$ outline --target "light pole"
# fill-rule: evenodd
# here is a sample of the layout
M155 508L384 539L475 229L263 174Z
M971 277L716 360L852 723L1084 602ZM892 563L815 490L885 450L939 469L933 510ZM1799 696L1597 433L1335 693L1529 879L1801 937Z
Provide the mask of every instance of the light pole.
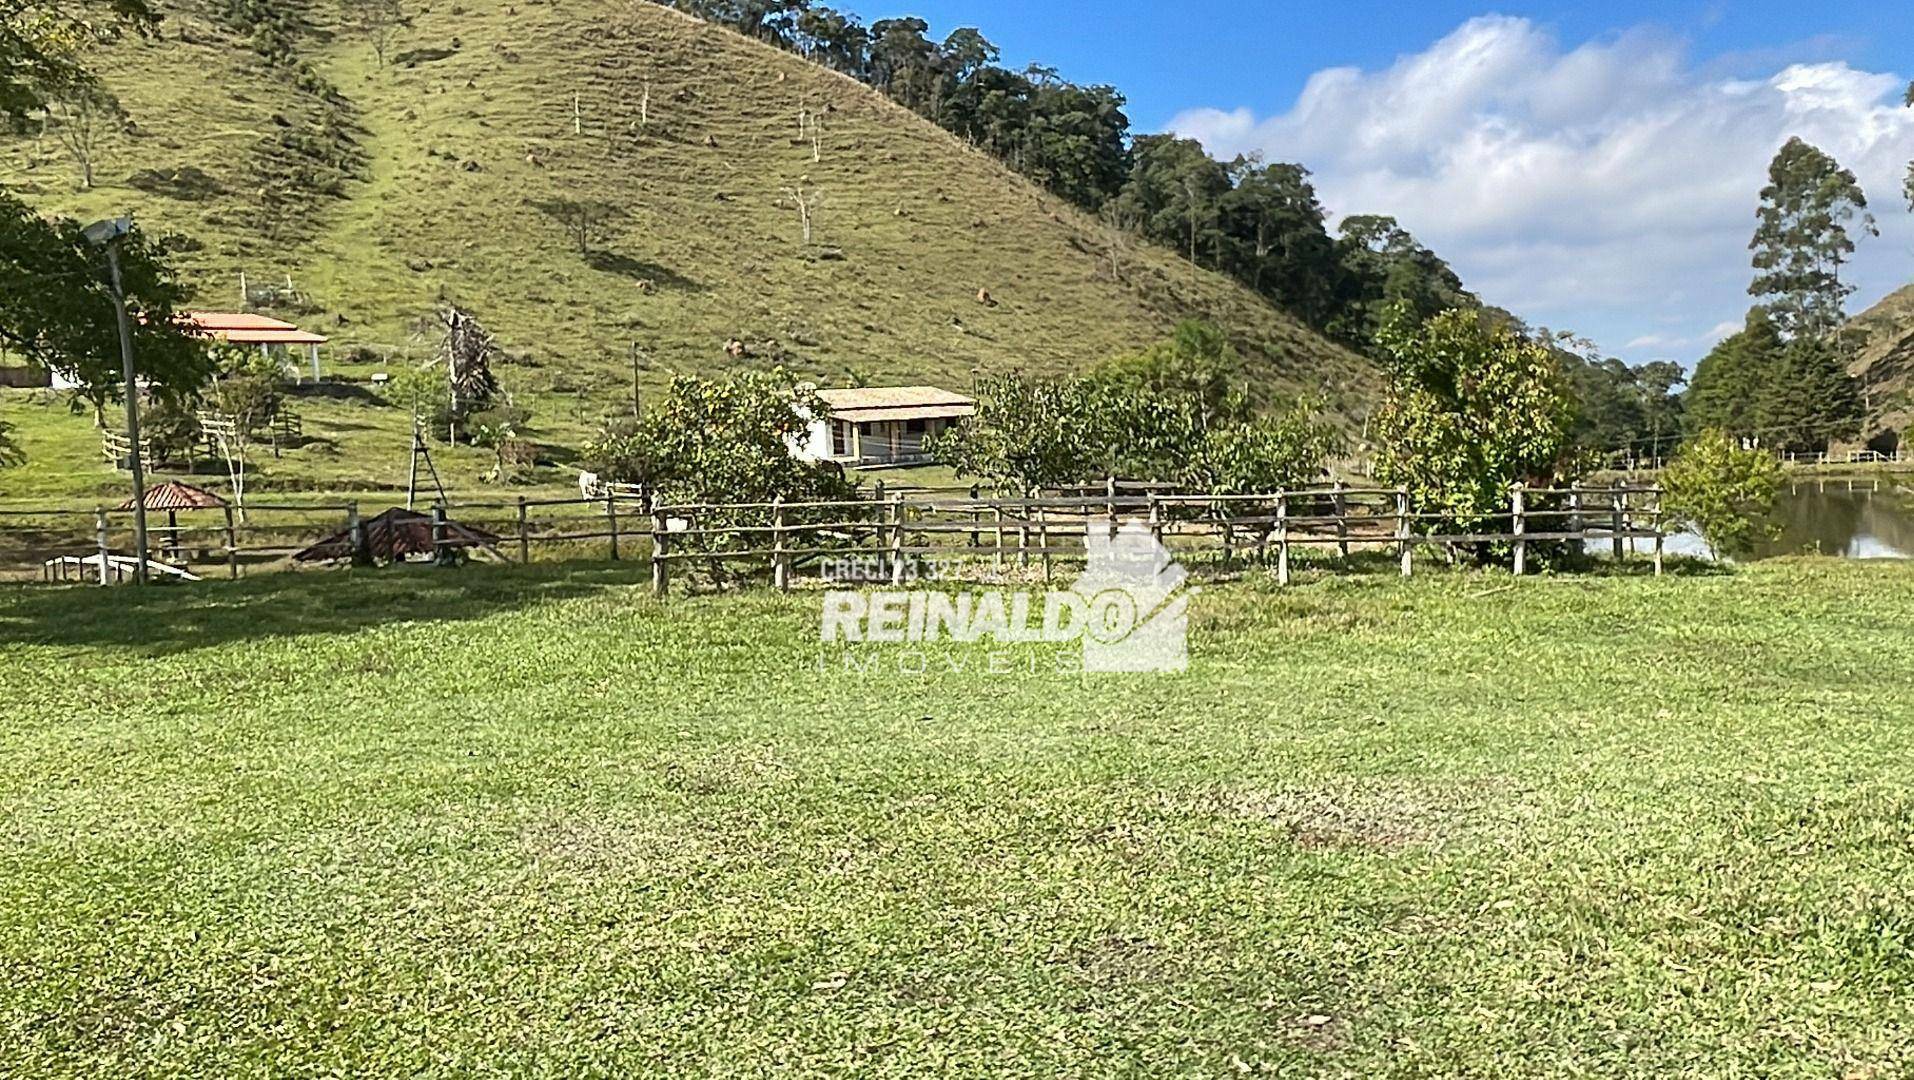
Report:
M144 476L131 324L126 308L119 262L119 242L132 231L132 222L128 217L95 222L82 232L87 241L104 249L107 259L122 356L126 421L130 466L133 485L133 506L135 529L136 584L143 585L148 581L148 550Z

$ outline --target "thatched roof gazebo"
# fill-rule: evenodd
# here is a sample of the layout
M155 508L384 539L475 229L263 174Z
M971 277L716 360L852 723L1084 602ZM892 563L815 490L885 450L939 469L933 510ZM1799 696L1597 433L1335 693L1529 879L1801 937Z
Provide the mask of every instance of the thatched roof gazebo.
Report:
M500 536L446 519L437 523L431 515L396 507L362 522L364 555L377 562L396 562L418 557L430 557L452 550L480 548L496 552ZM293 561L304 562L346 561L355 558L353 529L346 529L296 554ZM435 542L435 528L441 531L441 539Z

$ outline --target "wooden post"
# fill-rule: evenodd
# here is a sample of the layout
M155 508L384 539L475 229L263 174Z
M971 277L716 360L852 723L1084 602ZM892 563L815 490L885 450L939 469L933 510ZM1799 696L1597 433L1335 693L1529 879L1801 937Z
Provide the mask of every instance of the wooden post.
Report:
M790 588L790 567L786 550L785 531L785 514L782 495L775 497L772 504L773 580L775 588L782 592L788 592Z
M227 558L230 578L237 580L240 574L238 556L238 551L235 516L235 512L232 506L228 505L224 507Z
M905 581L904 539L905 535L905 509L902 495L893 496L890 504L891 530L890 540L891 562L891 579L893 587L902 587Z
M1525 487L1520 481L1512 486L1511 506L1514 540L1514 575L1520 577L1526 574L1527 553L1525 505Z
M1664 522L1662 502L1662 492L1659 487L1653 490L1654 505L1653 512L1654 546L1653 550L1654 572L1657 577L1664 576L1664 553L1665 545Z
M1407 578L1412 576L1412 553L1409 492L1406 486L1398 488L1396 495L1397 536L1398 540L1401 576Z
M1042 553L1042 561L1045 583L1050 583L1052 575L1052 562L1048 530L1047 515L1047 507L1040 504L1037 508L1039 537L1039 543Z
M1221 512L1222 519L1222 558L1223 564L1226 568L1232 564L1234 556L1234 544L1233 531L1234 527L1231 517L1231 510L1227 502L1219 504L1213 501L1209 504L1213 513Z
M1627 527L1625 510L1626 504L1626 492L1618 487L1612 492L1612 547L1614 558L1618 563L1625 561L1628 540L1624 533Z
M607 494L605 501L606 514L608 519L611 561L620 561L620 536L615 495Z
M367 535L357 500L348 504L348 533L352 552L351 561L354 566L368 566L372 562Z
M516 523L519 552L521 565L529 565L530 557L529 553L530 547L528 511L527 502L524 496L519 496L517 502L517 516Z
M1003 524L1003 508L1001 502L993 502L992 507L994 526L993 571L1000 575L1004 568L1004 548L1005 536Z
M1571 482L1570 507L1570 531L1578 534L1578 539L1585 544L1587 539L1587 529L1583 514L1582 490L1580 481Z
M981 546L981 535L977 528L981 520L981 512L977 509L976 504L980 497L980 489L978 485L972 485L969 490L969 500L971 504L969 518L973 528L970 534L970 548L975 548Z
M655 597L663 598L668 595L669 574L668 565L668 526L661 502L655 494L652 499L652 586Z
M1160 496L1153 491L1148 494L1149 506L1149 527L1153 540L1159 547L1163 547L1164 533Z
M1333 512L1336 518L1339 556L1346 561L1351 555L1348 529L1346 483L1340 480L1336 482L1333 498Z
M1018 512L1019 569L1027 569L1029 565L1029 521L1032 509L1030 503L1034 493L1026 488L1020 500Z
M1286 492L1278 495L1276 511L1276 523L1278 554L1278 585L1288 586L1291 582L1288 497Z
M106 587L109 583L110 545L109 525L107 513L102 506L96 509L96 523L99 566L99 586Z
M445 504L441 501L434 503L431 520L433 550L435 563L441 566L449 566L450 551L446 542L446 530L447 516Z
M1118 531L1116 500L1117 494L1117 479L1112 475L1106 479L1106 508L1108 520L1108 532L1112 541L1116 538Z

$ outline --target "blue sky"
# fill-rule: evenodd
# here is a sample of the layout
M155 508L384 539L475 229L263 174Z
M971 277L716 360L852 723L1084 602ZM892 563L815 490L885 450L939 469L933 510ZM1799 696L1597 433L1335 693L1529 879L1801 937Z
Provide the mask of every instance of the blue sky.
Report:
M1485 6L1442 0L1390 3L1313 0L1283 3L954 0L851 0L843 5L871 20L910 13L925 17L938 35L974 24L1004 49L1006 63L1042 61L1078 82L1110 82L1128 94L1137 131L1176 130L1202 139L1219 157L1250 150L1311 167L1330 213L1391 212L1450 260L1485 297L1549 326L1577 329L1629 360L1695 359L1746 311L1746 243L1765 162L1790 134L1810 138L1860 173L1885 235L1864 241L1853 271L1857 307L1914 278L1914 223L1898 193L1901 171L1914 155L1914 111L1899 109L1899 90L1914 73L1914 4L1896 0L1625 0Z

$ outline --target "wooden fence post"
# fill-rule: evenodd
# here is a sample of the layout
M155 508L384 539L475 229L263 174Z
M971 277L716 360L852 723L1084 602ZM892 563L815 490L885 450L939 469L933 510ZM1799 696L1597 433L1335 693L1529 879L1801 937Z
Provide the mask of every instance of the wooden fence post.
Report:
M434 503L431 520L433 551L435 563L441 566L449 566L449 549L446 542L446 534L447 514L445 505L442 501Z
M96 524L99 565L99 586L106 587L109 583L110 547L109 526L107 512L102 506L96 509Z
M1405 578L1412 576L1412 553L1409 492L1407 486L1397 488L1396 499L1397 532L1399 551L1401 576Z
M358 502L354 501L348 504L348 535L352 553L351 561L354 566L369 566L372 562L367 535Z
M610 561L620 561L620 537L615 495L607 494L605 501L605 507L608 520L610 547Z
M655 597L663 598L668 595L669 576L668 561L668 525L659 496L654 494L652 498L651 514L652 520L652 586Z
M1105 491L1108 522L1108 532L1112 541L1117 537L1118 529L1116 499L1117 495L1117 479L1112 475L1107 478Z
M1027 569L1029 565L1029 521L1032 510L1031 501L1036 493L1030 489L1025 489L1019 501L1018 518L1019 569Z
M1038 532L1038 540L1042 554L1041 558L1045 583L1050 583L1052 575L1052 559L1049 540L1047 507L1039 504L1037 508Z
M529 564L530 558L530 546L528 512L527 501L521 494L517 501L517 535L521 566Z
M235 514L234 508L229 504L224 507L227 558L230 577L236 581L240 575Z
M1652 526L1654 530L1653 547L1654 575L1659 577L1664 575L1664 557L1665 541L1663 503L1663 494L1661 488L1655 488L1652 493L1653 505Z
M774 497L772 505L773 577L774 585L779 592L788 592L790 588L790 567L786 551L785 528L785 515L783 498L781 495Z
M1346 561L1351 555L1347 516L1346 483L1340 480L1336 482L1333 498L1333 512L1336 518L1339 556Z
M1527 552L1525 502L1525 487L1520 481L1512 486L1511 504L1514 541L1514 574L1519 577L1526 575Z
M1004 554L1005 534L1003 524L1003 508L1001 502L992 502L994 529L993 571L1000 575L1004 568Z
M890 503L891 531L890 540L891 562L891 579L893 587L902 587L905 581L906 565L903 551L905 532L905 507L902 495L895 495Z
M1152 538L1158 547L1163 547L1164 531L1160 496L1153 491L1148 494L1149 506L1149 526Z
M1288 494L1284 492L1277 495L1276 522L1278 553L1278 585L1288 586L1291 580L1289 531L1288 519L1289 515Z
M1611 501L1612 505L1612 546L1614 558L1618 563L1625 561L1628 539L1624 534L1627 527L1626 510L1626 493L1622 488L1618 487L1613 490Z
M1225 568L1231 565L1234 559L1234 527L1231 508L1227 502L1219 504L1213 497L1210 502L1211 513L1220 513L1222 520L1222 561Z
M981 521L981 514L976 505L980 497L980 486L973 484L969 490L969 501L971 505L969 514L969 518L973 528L970 534L970 545L972 549L981 546L981 535L977 527Z

